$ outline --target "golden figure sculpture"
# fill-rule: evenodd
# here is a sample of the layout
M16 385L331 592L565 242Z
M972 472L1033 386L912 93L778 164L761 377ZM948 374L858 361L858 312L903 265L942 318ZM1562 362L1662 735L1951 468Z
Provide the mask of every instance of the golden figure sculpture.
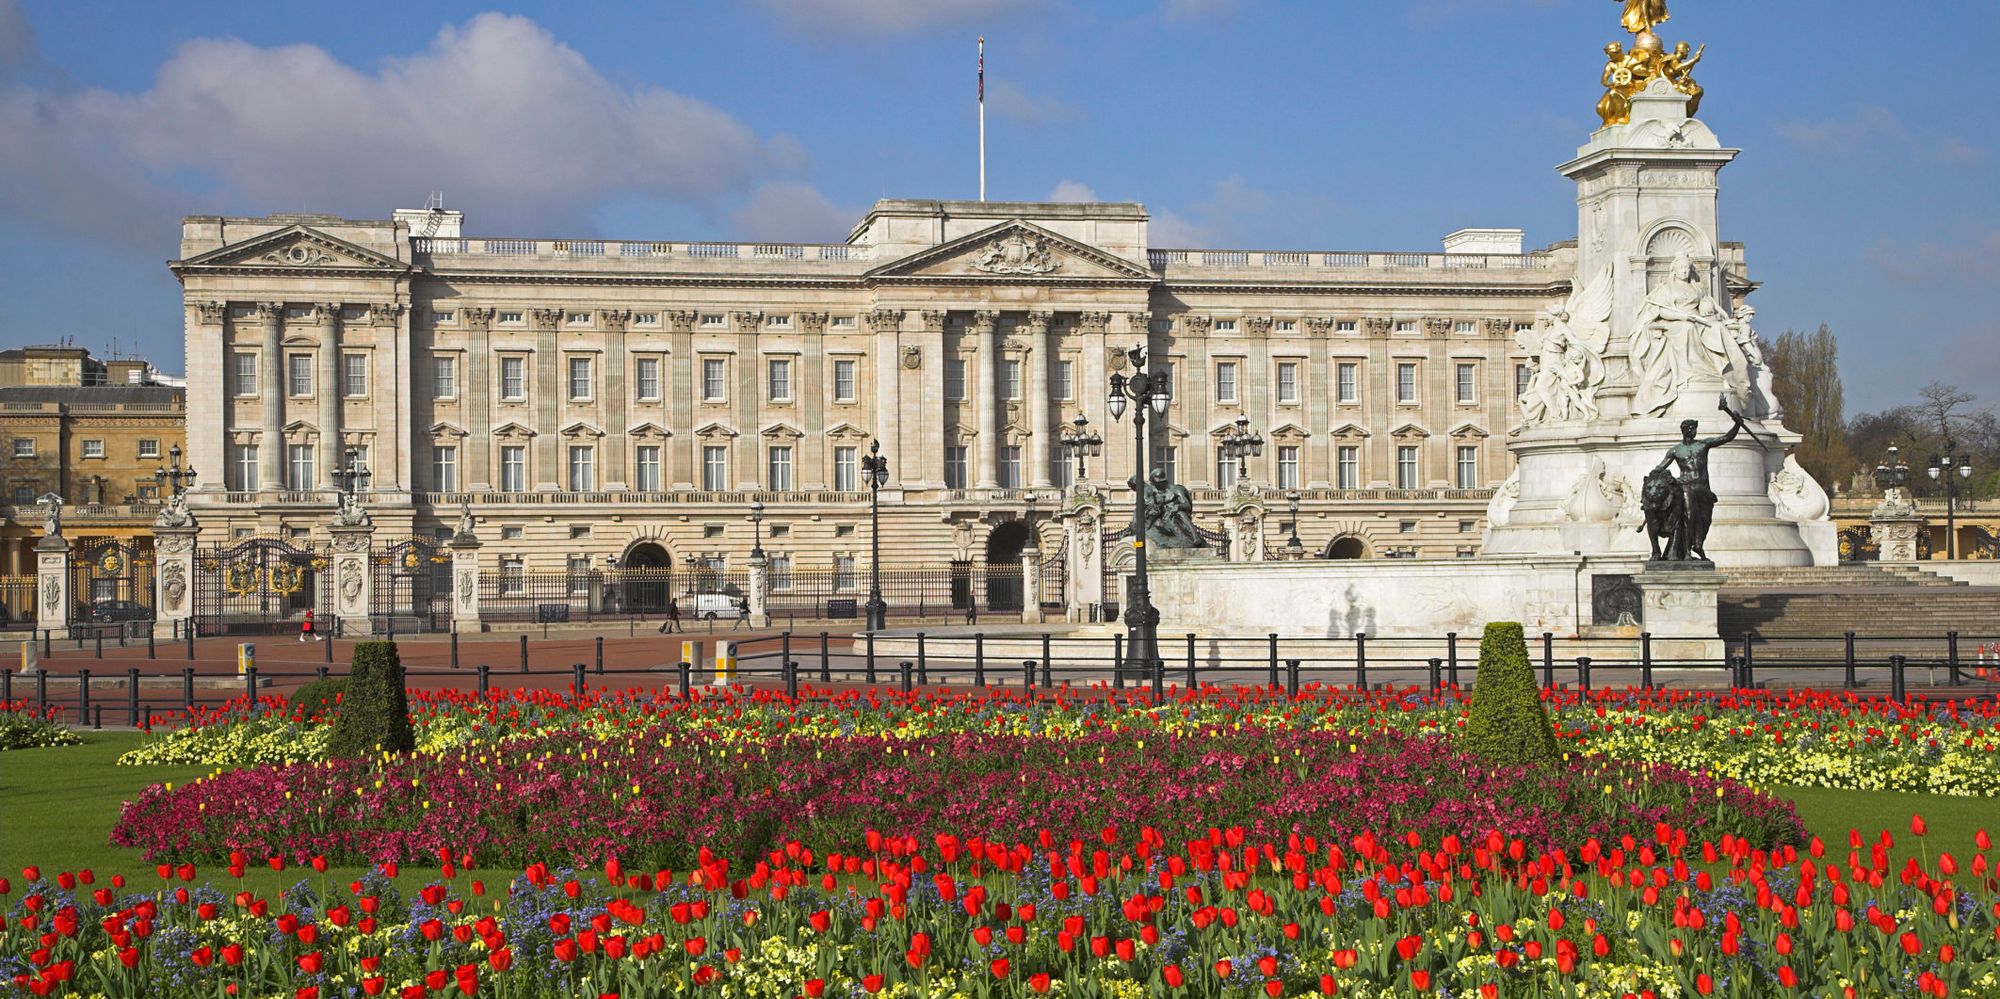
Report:
M1672 52L1664 55L1660 59L1660 72L1679 90L1689 97L1687 114L1691 117L1697 115L1704 90L1692 78L1692 68L1701 60L1705 44L1697 48L1690 54L1688 42L1679 42Z
M1621 21L1626 31L1635 35L1650 31L1653 27L1670 19L1665 0L1621 0L1624 8Z
M1595 108L1605 126L1623 124L1629 121L1630 113L1629 89L1633 82L1632 73L1626 65L1626 57L1621 44L1614 42L1605 47L1607 62L1602 75L1601 84L1607 89Z

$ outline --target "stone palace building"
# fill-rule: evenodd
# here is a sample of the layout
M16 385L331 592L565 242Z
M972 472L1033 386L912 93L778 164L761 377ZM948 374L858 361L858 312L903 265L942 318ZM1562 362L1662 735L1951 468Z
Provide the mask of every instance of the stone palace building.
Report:
M1105 386L1135 344L1172 366L1172 407L1149 425L1151 458L1194 493L1200 527L1231 538L1240 557L1277 556L1295 527L1309 557L1448 557L1476 553L1491 490L1510 473L1505 442L1528 365L1515 333L1568 293L1574 242L1522 253L1520 230L1471 229L1446 237L1442 252L1260 251L1153 248L1142 205L881 200L838 245L468 237L460 213L411 209L379 221L284 213L261 218L187 217L173 271L184 286L189 455L202 480L191 498L205 545L272 536L310 543L326 533L344 454L352 450L372 474L364 495L379 536L448 537L468 506L490 566L505 574L697 565L734 571L754 546L753 500L774 576L812 569L867 576L869 495L860 462L877 439L889 464L881 508L883 567L1016 562L1032 522L1046 554L1063 550L1053 523L1078 473L1058 445L1080 415L1104 445L1082 476L1103 491L1107 531L1129 517L1132 423L1111 420ZM1218 450L1243 420L1266 444L1242 471ZM1723 261L1736 297L1748 292L1740 244Z

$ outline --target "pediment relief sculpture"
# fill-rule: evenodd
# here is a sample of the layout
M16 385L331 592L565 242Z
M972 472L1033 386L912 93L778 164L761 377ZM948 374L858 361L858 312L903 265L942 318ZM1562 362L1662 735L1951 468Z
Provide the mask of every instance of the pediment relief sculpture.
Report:
M1003 235L989 243L972 266L977 270L992 274L1015 275L1036 275L1049 273L1061 268L1061 262L1052 255L1046 239L1038 235L1016 230Z
M302 225L292 225L237 243L224 246L175 263L174 267L277 267L291 269L406 269L408 265L366 248L325 234Z

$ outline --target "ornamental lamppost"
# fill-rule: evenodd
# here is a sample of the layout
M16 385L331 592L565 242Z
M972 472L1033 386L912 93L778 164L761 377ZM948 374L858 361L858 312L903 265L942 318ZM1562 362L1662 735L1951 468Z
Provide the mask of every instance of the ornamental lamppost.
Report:
M761 523L765 506L761 500L753 500L750 506L750 518L753 523L753 549L750 556L754 560L761 560L765 558L765 553L761 546Z
M1933 481L1943 481L1946 487L1947 509L1947 559L1956 559L1955 517L1955 506L1958 498L1960 480L1969 480L1972 470L1970 457L1962 454L1953 454L1954 444L1948 435L1944 443L1945 454L1941 456L1933 455L1928 462L1927 473ZM1955 468L1957 476L1952 475Z
M1223 436L1218 443L1218 454L1224 461L1235 460L1238 467L1235 481L1240 484L1248 478L1247 459L1253 456L1260 456L1264 443L1262 436L1250 430L1248 416L1240 416L1234 422L1234 432Z
M169 487L169 496L178 496L194 486L197 474L191 466L183 468L181 461L183 451L177 443L169 449L170 468L156 469L154 475L157 484Z
M1877 465L1874 472L1874 478L1879 488L1883 490L1886 498L1892 490L1908 486L1910 477L1910 468L1900 457L1900 449L1892 443L1887 449L1886 459Z
M879 510L879 490L888 480L888 460L880 455L879 440L871 440L869 454L860 459L861 472L870 489L871 495L871 574L870 596L865 606L867 631L882 630L886 625L886 603L883 599L880 585Z
M1128 629L1125 663L1119 666L1142 672L1150 670L1159 658L1157 635L1159 614L1150 601L1146 552L1146 482L1147 440L1145 428L1147 410L1164 417L1171 401L1170 375L1145 372L1145 348L1142 344L1127 351L1132 374L1115 373L1110 376L1108 406L1114 421L1122 419L1128 400L1134 404L1135 473L1128 483L1134 491L1134 506L1131 532L1134 552L1134 589L1123 616Z
M1076 465L1076 483L1083 483L1087 478L1086 457L1101 456L1103 440L1096 432L1087 429L1087 418L1079 414L1069 426L1061 428L1057 447L1066 458L1074 458Z
M367 488L371 475L365 464L360 461L358 448L348 448L345 453L345 466L334 469L330 474L342 493L351 501L358 490Z
M1289 535L1286 547L1288 558L1296 560L1303 556L1303 547L1296 530L1300 505L1301 495L1297 489L1287 491L1286 498L1289 515Z

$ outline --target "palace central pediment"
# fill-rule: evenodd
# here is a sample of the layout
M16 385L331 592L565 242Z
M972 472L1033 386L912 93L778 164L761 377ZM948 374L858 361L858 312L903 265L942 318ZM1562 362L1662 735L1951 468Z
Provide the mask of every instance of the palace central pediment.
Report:
M244 241L221 247L172 264L176 270L205 269L264 269L303 272L365 273L371 275L409 270L410 265L350 242L329 235L302 224L293 224Z
M1032 283L1103 283L1152 282L1155 276L1126 260L1028 222L1015 219L899 259L869 271L865 278L873 282Z

